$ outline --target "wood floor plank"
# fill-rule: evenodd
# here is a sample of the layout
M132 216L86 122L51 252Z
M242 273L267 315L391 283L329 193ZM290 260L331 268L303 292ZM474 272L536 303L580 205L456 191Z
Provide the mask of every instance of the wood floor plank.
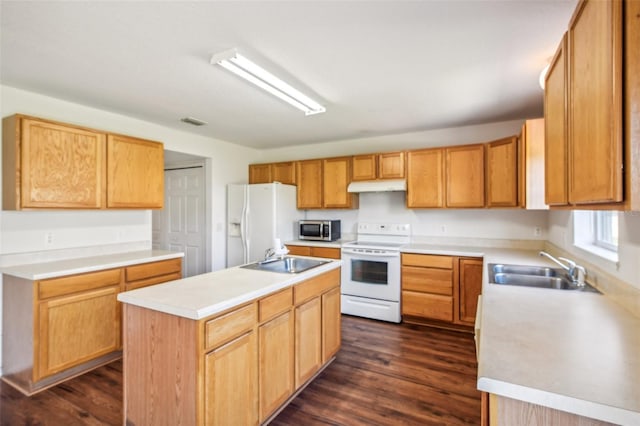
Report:
M342 347L335 361L270 423L274 426L328 426L445 425L480 425L480 394L476 389L476 377L477 369L473 336L469 334L413 325L388 323L343 315L342 326ZM117 361L28 398L4 383L0 383L0 426L39 425L122 425L122 362Z

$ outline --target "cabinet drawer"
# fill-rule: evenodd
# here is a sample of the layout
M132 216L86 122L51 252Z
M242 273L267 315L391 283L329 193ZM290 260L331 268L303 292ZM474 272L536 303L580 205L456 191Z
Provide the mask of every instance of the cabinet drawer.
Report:
M311 256L311 247L309 246L305 246L287 245L288 251L289 249L289 254L293 255L304 256Z
M39 299L43 299L60 296L93 289L119 284L121 280L121 269L111 269L102 271L50 279L44 280L38 282L38 295Z
M402 289L406 290L431 293L452 296L453 294L453 271L446 269L427 268L408 266L402 266Z
M287 311L292 306L293 294L292 288L289 288L264 298L259 301L259 321L262 322L274 317L278 314Z
M175 280L181 279L183 274L179 271L166 275L157 276L146 279L139 280L132 282L127 282L125 286L125 291L128 291L144 287Z
M453 265L453 258L449 256L429 255L416 254L412 254L402 253L402 265L411 266L428 267L444 269L452 269Z
M420 293L409 291L402 291L402 311L403 315L410 315L425 318L440 320L449 322L453 320L453 308L452 297L448 296L436 295Z
M207 321L205 327L205 349L208 350L217 346L252 329L257 321L257 304L253 303L244 307L240 308L214 319Z
M140 280L158 276L172 274L177 272L181 272L181 266L182 258L176 258L167 260L142 264L131 266L125 268L125 280L128 282Z
M320 257L336 259L341 259L341 253L339 248L319 247L312 247L311 251L311 255L316 257Z
M294 287L294 304L297 305L313 297L318 296L330 289L340 284L340 269L336 269L303 282Z

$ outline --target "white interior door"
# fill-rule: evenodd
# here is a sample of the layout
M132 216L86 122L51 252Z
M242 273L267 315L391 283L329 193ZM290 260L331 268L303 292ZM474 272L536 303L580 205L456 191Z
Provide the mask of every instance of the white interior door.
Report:
M206 272L206 236L205 214L206 210L205 197L205 176L204 167L199 166L165 170L165 208L153 217L153 244L154 248L185 252L185 256L183 260L183 277L198 275Z

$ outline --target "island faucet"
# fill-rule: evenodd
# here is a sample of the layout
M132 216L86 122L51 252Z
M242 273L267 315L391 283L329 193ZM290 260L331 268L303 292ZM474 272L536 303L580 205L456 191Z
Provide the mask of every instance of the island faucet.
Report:
M544 251L540 251L539 254L541 256L546 257L552 261L557 264L563 269L567 271L571 278L574 284L578 286L585 286L585 281L586 271L584 267L577 265L575 261L562 257L555 258L555 257ZM563 263L560 261L566 262L566 265Z

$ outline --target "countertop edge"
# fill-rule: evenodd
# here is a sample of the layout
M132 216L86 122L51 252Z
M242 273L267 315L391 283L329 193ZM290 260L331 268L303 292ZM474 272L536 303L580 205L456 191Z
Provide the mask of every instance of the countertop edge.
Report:
M283 280L256 290L243 294L228 299L203 308L191 309L185 309L160 303L156 301L150 301L142 297L136 295L136 290L128 292L119 293L117 298L120 302L194 320L200 320L252 301L282 289L284 289L321 274L341 267L341 260L333 260L328 263L293 276L290 274L278 274L283 276ZM265 274L274 274L274 272L266 271L256 271L254 272Z
M33 273L27 270L35 265L62 263L67 261L60 261L41 263L17 265L0 269L0 273L33 281L91 272L135 265L184 257L184 252L164 252L161 254L154 254L153 250L146 251L125 252L101 256L94 256L86 258L76 258L71 261L80 262L89 261L87 266L53 268L50 272ZM128 257L135 256L136 252L141 255L138 257L132 257L125 259L117 260L118 256ZM99 258L106 258L100 262Z
M477 381L477 388L482 391L513 399L546 407L582 416L608 422L624 425L631 425L640 424L640 413L599 403L558 394L512 383L492 379L485 377L479 377Z

